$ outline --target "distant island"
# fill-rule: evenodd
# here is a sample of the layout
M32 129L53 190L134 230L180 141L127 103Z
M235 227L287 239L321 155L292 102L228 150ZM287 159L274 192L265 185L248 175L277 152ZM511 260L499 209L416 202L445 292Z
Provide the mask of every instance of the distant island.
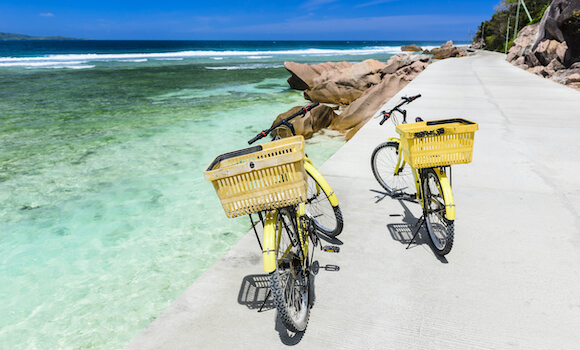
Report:
M70 38L62 36L56 36L42 37L30 36L21 34L5 33L0 32L0 41L19 40L91 40L89 39L84 39Z

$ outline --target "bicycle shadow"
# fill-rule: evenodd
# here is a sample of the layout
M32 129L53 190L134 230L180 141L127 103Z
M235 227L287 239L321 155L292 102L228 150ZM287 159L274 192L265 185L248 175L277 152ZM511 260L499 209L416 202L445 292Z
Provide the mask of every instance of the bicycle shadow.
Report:
M339 239L336 237L332 237L322 232L318 231L317 230L316 234L320 240L335 245L343 245L343 242Z
M258 310L258 312L262 312L276 309L270 290L270 285L269 276L265 274L259 275L248 275L243 278L238 297L238 303L247 307L251 310ZM280 318L277 312L276 314L275 329L279 334L281 342L286 345L297 345L303 338L305 331L296 333L287 330ZM315 290L314 286L315 280L314 275L311 275L311 288L310 292L311 298L311 304L314 304L315 296L314 292Z
M258 312L268 311L275 308L273 300L270 294L270 282L268 274L261 274L259 275L248 275L243 278L238 297L238 303L247 307L251 310L258 310Z
M429 246L434 256L442 263L448 263L448 260L443 256L438 255L429 238L428 233L424 225L417 226L421 219L416 217L405 203L406 202L416 202L403 199L394 198L387 192L371 189L370 191L377 193L381 196L375 196L376 200L375 205L387 197L389 198L396 199L403 209L404 213L402 216L402 223L392 223L387 225L390 234L392 239L399 242L404 245L409 249L421 246L425 244ZM401 216L400 214L390 214L389 217L396 217Z
M258 310L258 312L263 312L276 309L270 291L270 285L269 276L265 274L259 275L248 275L243 278L241 287L238 296L238 303L247 307L251 310ZM303 337L305 332L294 333L287 330L281 320L279 315L276 314L275 329L279 334L280 339L284 345L297 345ZM311 281L312 287L311 293L314 293L314 277Z

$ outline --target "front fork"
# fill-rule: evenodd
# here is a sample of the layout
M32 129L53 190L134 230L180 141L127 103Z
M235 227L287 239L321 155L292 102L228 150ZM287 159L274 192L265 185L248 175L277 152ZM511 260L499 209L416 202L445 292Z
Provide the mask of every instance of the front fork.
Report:
M397 143L398 147L398 157L396 165L394 171L394 176L399 175L403 168L405 167L406 163L403 156L401 140L398 138L388 138L389 141L393 141Z

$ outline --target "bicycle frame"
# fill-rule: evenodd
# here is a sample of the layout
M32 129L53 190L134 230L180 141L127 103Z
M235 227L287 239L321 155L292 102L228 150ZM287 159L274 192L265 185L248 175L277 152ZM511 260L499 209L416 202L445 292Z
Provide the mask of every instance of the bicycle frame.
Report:
M442 167L432 168L439 179L444 200L446 207L446 219L451 220L455 220L455 207L451 185L444 168ZM413 171L413 176L416 187L417 199L423 208L425 208L424 196L420 173L421 169L416 169L412 167ZM404 166L408 166L403 157L402 146L399 138L389 138L388 141L394 141L398 143L398 158L394 173L397 174Z

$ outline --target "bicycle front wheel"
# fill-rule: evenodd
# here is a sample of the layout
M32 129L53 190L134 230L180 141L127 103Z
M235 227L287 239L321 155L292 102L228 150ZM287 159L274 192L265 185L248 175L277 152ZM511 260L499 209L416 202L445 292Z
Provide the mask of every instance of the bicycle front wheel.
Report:
M423 181L424 195L424 203L426 211L426 226L431 240L438 255L442 256L448 254L452 248L454 237L454 221L446 219L446 204L443 195L441 184L439 178L433 169L429 169L424 171Z
M374 176L378 182L390 195L401 194L405 194L411 197L416 197L416 187L414 182L413 171L410 165L404 163L402 155L399 152L399 143L394 141L388 141L377 146L373 152L371 158L371 165Z
M275 228L276 232L276 258L277 266L275 271L270 274L270 283L275 305L281 320L287 329L293 332L300 332L305 330L308 322L310 308L309 301L309 282L308 269L303 268L308 262L302 251L299 235L298 235L296 214L294 210L285 208L278 211Z
M329 199L331 193L326 193L318 181L313 177L311 173L307 171L308 177L308 185L306 210L312 218L317 229L321 232L329 236L334 237L338 236L341 232L343 228L343 217L339 205L333 207Z

